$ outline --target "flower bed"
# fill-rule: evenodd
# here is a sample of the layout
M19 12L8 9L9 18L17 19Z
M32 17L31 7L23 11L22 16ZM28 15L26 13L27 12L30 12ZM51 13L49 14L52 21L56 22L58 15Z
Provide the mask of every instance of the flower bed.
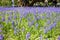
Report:
M35 7L37 8L33 7L35 8L29 7L31 8L27 7L20 7L18 8L0 8L1 9L0 12L0 40L60 40L59 37L60 39L60 8L45 8Z

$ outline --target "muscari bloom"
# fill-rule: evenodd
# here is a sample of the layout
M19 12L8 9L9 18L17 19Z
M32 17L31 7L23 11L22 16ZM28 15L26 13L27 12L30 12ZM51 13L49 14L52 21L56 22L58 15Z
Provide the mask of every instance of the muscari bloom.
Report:
M43 17L42 15L41 19L45 19L44 15Z
M30 36L30 35L29 31L26 35L26 40L29 40Z
M12 23L13 27L15 24L15 22L13 20Z
M49 20L48 19L47 24L50 24L52 22Z
M5 21L5 19L6 18L2 17L2 21Z
M55 27L57 23L55 21L54 23L50 25L50 26L45 28L44 33L46 33L50 30Z
M10 16L9 15L8 20L11 20L13 18Z
M39 24L37 23L35 24L36 28L37 28Z
M58 40L60 40L60 36L59 35Z
M40 16L36 16L35 14L35 19L38 20L40 19Z
M43 38L41 34L40 36L40 40L43 40Z
M14 18L15 19L18 17L15 15Z
M3 40L3 35L0 34L0 40Z
M52 13L51 12L47 12L46 15L47 18L50 18Z

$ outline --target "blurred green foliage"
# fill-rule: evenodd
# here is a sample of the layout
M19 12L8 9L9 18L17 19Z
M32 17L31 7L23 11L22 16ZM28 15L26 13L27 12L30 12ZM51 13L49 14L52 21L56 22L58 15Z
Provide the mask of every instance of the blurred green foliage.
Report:
M12 0L0 0L0 6L8 6L8 7L12 6ZM18 0L14 0L14 5L17 6L18 4ZM39 2L38 5L43 6L46 4L42 2ZM49 2L48 5L51 6L52 4L52 2ZM60 2L59 0L58 2ZM35 4L37 4L36 2Z
M0 0L0 6L8 6L8 7L12 6L12 0ZM17 6L18 4L18 0L14 0L14 5ZM39 5L44 6L44 3L42 2L40 2ZM51 4L50 2L49 4Z
M0 0L0 6L11 6L12 3L11 0Z

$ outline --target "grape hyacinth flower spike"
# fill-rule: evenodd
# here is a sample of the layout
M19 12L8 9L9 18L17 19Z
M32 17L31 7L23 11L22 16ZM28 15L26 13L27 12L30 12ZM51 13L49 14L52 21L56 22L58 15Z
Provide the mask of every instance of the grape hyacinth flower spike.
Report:
M40 36L40 40L44 39L43 38L41 34Z
M44 33L46 33L50 30L55 27L57 23L55 21L54 23L50 25L50 26L45 28Z
M60 36L59 35L58 40L60 40Z
M39 24L37 23L35 24L36 28L37 28Z
M3 35L0 34L0 40L3 40Z
M13 20L12 23L13 26L15 24Z
M30 36L30 35L29 31L26 35L26 40L29 40Z
M5 19L6 18L2 17L2 21L5 21Z

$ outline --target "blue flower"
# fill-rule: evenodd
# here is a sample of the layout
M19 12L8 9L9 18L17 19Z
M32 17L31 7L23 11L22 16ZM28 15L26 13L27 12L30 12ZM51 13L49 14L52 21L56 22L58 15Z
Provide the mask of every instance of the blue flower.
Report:
M54 23L50 25L50 26L45 28L44 31L44 33L46 33L50 30L55 27L57 23L55 21Z
M0 40L3 40L3 35L0 34Z
M49 32L48 31L48 27L45 27L44 32L45 33Z
M24 12L23 17L26 17L27 16L27 12Z
M34 24L34 20L30 21L32 22L28 22L28 26L32 26Z
M35 26L38 27L38 23L36 23Z
M35 19L38 20L40 19L40 16L36 16L35 14Z
M50 24L52 22L49 20L48 19L47 24Z
M18 17L15 15L14 18L15 19Z
M37 20L38 20L37 16L38 15L34 14L34 19Z
M13 27L15 24L15 22L13 20L12 23Z
M10 16L9 15L8 20L11 20L13 18Z
M40 40L44 39L43 38L41 33L40 38Z
M30 34L29 31L26 35L26 40L28 40L30 38Z
M40 16L37 16L37 19L40 19Z
M45 17L43 16L40 18L45 19Z
M5 19L6 18L2 17L2 21L5 21Z
M51 13L49 12L47 12L46 15L47 18L50 18L51 17Z
M49 29L50 27L50 31L53 27L55 27L57 23L55 22L51 25L50 25Z
M36 10L34 9L29 10L30 13L36 14Z
M60 40L60 36L59 35L58 40Z

